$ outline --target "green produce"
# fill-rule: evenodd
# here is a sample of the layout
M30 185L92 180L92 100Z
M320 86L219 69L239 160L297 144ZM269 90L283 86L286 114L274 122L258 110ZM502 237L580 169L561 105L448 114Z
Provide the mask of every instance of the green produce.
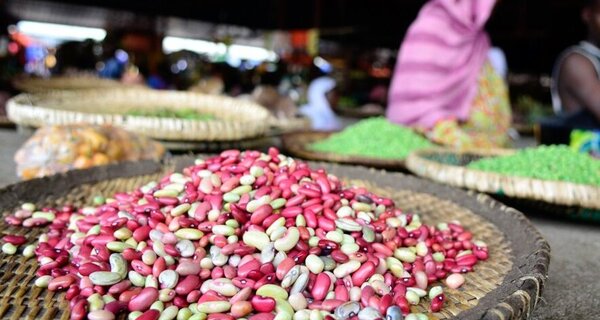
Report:
M172 118L194 120L214 120L215 118L212 114L201 113L194 109L190 108L183 108L179 109L171 108L161 108L159 109L154 109L150 110L144 109L134 109L126 112L127 115L138 116L152 117L167 118Z
M571 149L567 146L540 146L542 147L523 149L511 155L498 157L485 158L472 162L467 166L468 168L514 176L525 177L544 180L561 181L600 186L600 161L593 158L586 154L579 153Z
M427 139L407 128L388 122L384 117L377 117L363 120L344 129L343 131L333 134L326 139L316 142L308 147L313 151L333 153L343 155L349 155L388 159L403 159L407 157L409 153L415 150L434 146Z

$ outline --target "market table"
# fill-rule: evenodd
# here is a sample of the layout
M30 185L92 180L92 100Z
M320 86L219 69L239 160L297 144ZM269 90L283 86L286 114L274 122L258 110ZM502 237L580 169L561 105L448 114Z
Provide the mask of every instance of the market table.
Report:
M600 225L569 221L562 219L548 217L542 212L525 212L533 223L548 241L552 249L552 257L549 274L549 279L546 283L542 299L533 315L533 319L600 319ZM0 187L17 181L13 156L15 152L27 137L9 129L0 129Z

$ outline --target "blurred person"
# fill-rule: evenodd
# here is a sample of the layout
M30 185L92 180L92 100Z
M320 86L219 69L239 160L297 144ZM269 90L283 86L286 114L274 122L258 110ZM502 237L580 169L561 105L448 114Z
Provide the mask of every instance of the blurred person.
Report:
M268 109L274 117L281 119L292 118L296 116L297 112L297 107L293 100L288 96L280 94L274 86L270 85L258 85L253 91L251 95L252 100Z
M389 103L386 115L391 122L413 127L424 132L433 142L463 148L505 146L509 141L508 133L511 122L511 113L506 83L490 61L490 54L493 58L497 53L490 52L491 46L490 40L484 28L496 4L496 0L429 0L421 10L417 18L410 27L400 48L398 58L389 92Z
M581 128L600 128L600 0L585 0L581 13L581 18L587 28L587 39L565 50L559 57L553 71L551 88L553 107L558 116L552 120L554 124L566 127Z
M89 39L81 42L77 41L71 41L63 43L56 49L56 65L53 70L55 72L59 74L77 73L80 71L95 71L96 65L99 59L95 52L95 48L99 45L93 40Z
M332 131L341 129L342 125L340 120L334 112L333 107L337 105L337 94L335 90L336 82L333 78L326 76L322 76L313 80L310 84L307 91L307 97L308 103L300 108L299 112L311 120L312 129L316 131Z

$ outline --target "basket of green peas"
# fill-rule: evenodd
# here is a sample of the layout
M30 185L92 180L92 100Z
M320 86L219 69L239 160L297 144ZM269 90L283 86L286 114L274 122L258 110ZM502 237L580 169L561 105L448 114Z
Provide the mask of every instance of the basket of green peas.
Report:
M600 162L586 154L579 153L566 146L541 146L534 148L528 148L520 150L454 151L439 149L432 149L413 152L407 159L407 168L417 175L450 185L508 197L538 201L568 207L576 207L600 210Z
M412 151L431 147L435 145L413 130L391 123L381 116L362 120L338 132L298 132L284 135L282 139L283 148L290 154L300 158L311 160L333 162L388 169L405 169L405 159Z

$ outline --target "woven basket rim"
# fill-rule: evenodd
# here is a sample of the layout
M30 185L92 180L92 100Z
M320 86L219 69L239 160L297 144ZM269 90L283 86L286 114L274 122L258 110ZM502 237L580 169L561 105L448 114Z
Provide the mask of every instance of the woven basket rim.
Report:
M314 167L323 167L331 173L343 177L362 179L375 182L378 186L402 189L431 194L438 198L451 201L481 216L491 222L503 232L510 245L515 263L500 285L480 299L477 305L460 313L456 319L523 319L530 316L539 300L546 280L550 256L550 247L543 237L519 211L505 206L482 194L468 193L462 190L434 183L415 177L368 168L324 163L310 163ZM0 210L6 211L25 201L35 202L48 196L54 196L66 193L71 189L82 184L99 182L104 180L157 173L166 168L178 170L192 164L194 156L181 156L160 162L150 161L131 162L82 170L76 170L66 173L17 183L0 189ZM37 189L41 192L30 192Z
M318 152L305 148L308 144L324 139L338 131L317 132L315 131L301 131L282 135L282 148L290 155L305 159L315 161L322 161L346 164L351 164L384 169L395 170L400 170L405 169L405 160L396 160L376 158L361 156L341 155L333 153Z
M453 150L441 148L430 148L412 152L407 159L406 163L408 170L419 176L428 178L438 182L481 192L537 201L541 201L559 205L576 206L592 209L600 209L600 187L589 185L563 181L554 181L507 175L468 168L463 166L444 164L424 157L436 154L454 154L458 156L467 154L478 156L495 156L510 155L516 151L511 149L469 150ZM524 186L519 188L514 186Z
M12 82L13 86L20 91L31 93L40 93L48 91L61 90L86 90L99 87L106 88L125 86L126 85L116 80L98 77L93 75L70 75L66 76L54 76L49 78L27 77L17 77Z
M22 93L10 99L7 103L7 113L10 119L18 124L36 127L51 124L89 123L94 124L110 124L121 126L130 131L149 136L156 139L194 141L236 140L264 135L268 128L269 112L261 106L252 102L228 97L181 91L165 91L142 88L105 88L97 89L70 91L63 90L38 93ZM133 107L142 106L147 109L178 108L180 105L211 113L216 113L217 120L200 120L129 115L117 112L107 112L101 113L89 109L99 103L110 105L112 102L114 108L123 104ZM88 109L82 111L78 103ZM67 105L61 100L68 100ZM88 106L86 103L94 102Z

